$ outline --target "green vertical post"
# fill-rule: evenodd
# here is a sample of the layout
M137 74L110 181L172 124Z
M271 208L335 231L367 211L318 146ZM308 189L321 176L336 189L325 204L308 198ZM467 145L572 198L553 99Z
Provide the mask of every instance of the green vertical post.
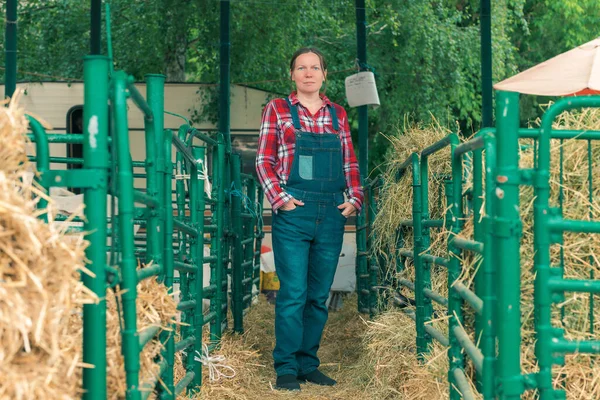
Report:
M158 176L159 165L157 160L159 149L156 144L157 140L156 137L155 114L151 118L145 115L144 119L146 159L145 159L146 185L146 193L153 198L158 198L160 194L159 187L159 174ZM162 265L162 259L160 239L160 217L159 210L148 207L146 232L147 236L146 245L146 262L152 261L156 264ZM147 76L147 94L148 100L156 95L150 93L158 88L151 76Z
M490 223L494 210L494 186L496 159L496 149L495 136L490 132L485 132L481 134L484 138L486 171L485 184L485 223L480 228L484 250L482 260L482 277L479 281L478 296L483 300L483 315L480 320L481 338L481 348L483 356L483 373L481 379L481 392L484 400L495 400L495 379L496 345L495 331L496 323L496 300L494 287L496 279L496 273L494 269L493 234ZM480 189L476 189L474 194L477 198ZM481 152L478 157L476 151L475 158L482 157Z
M377 257L373 256L368 258L368 275L369 273L368 287L369 293L368 302L370 317L374 318L378 310L378 289L376 288L378 285L378 278L379 268L377 262ZM377 206L375 199L373 185L369 185L366 195L368 199L367 205L368 205L367 209L368 231L367 248L370 248L374 240L373 225L375 219Z
M462 269L461 261L462 257L461 249L454 245L451 237L448 242L448 251L449 255L447 285L448 283L448 298L449 334L448 332L450 346L448 350L449 365L448 376L450 387L450 400L459 400L461 396L457 389L458 385L455 379L454 370L459 369L464 370L464 356L460 345L454 333L454 327L463 325L463 314L462 309L463 301L459 294L453 289L454 283L459 279ZM463 208L462 183L463 174L462 161L454 158L454 151L458 143L458 138L452 135L451 149L452 171L452 181L448 182L446 186L447 203L449 208L446 226L450 227L451 235L454 237L459 234L462 228Z
M260 259L262 244L262 239L264 238L263 221L263 217L262 213L263 209L264 194L261 184L256 185L257 189L256 199L255 203L257 207L257 219L255 239L254 252L253 275L253 282L256 283L258 289L260 290L259 286L260 284Z
M473 184L472 191L473 218L474 226L474 240L484 244L484 238L483 225L481 219L481 208L483 205L483 187L482 183L483 163L483 150L480 148L473 151L473 169L472 180ZM478 297L483 299L486 288L487 277L482 266L484 259L478 255L474 256L480 258L473 267L475 271L474 286L475 293ZM484 324L492 321L485 321L485 316L483 312L482 315L475 313L475 343L478 343L481 349L484 345L484 340L481 336L484 329ZM481 376L477 372L477 386L481 391ZM487 202L491 201L486 197Z
M496 287L497 299L497 324L498 346L497 377L499 395L501 399L519 399L524 389L521 373L520 350L521 341L520 324L520 249L521 226L519 210L518 130L519 126L519 93L498 91L497 96L496 109L497 121L497 153L495 207L493 219L495 269L497 273Z
M588 139L587 144L588 166L588 199L589 203L588 210L588 215L590 220L593 220L593 201L594 197L593 186L593 169L592 146L592 141ZM590 291L589 296L589 330L590 334L594 334L594 293ZM591 267L590 270L590 279L594 280L595 276L594 269L595 259L593 255L589 255L588 261Z
M137 328L136 300L137 296L137 262L134 251L133 218L134 214L133 171L130 154L128 121L127 112L127 87L128 77L122 70L113 74L111 93L112 103L112 109L115 121L115 132L113 144L117 150L119 198L119 233L122 255L120 266L121 277L122 305L124 324L122 332L122 350L124 358L127 390L127 399L141 400L141 394L139 390L140 350Z
M419 194L421 206L421 221L429 220L429 178L428 155L421 155L419 167L420 179L420 192ZM431 289L431 264L420 257L421 267L421 279L423 289ZM421 234L421 249L419 255L430 247L430 227L423 227L423 223L419 222ZM433 311L433 307L431 299L423 295L423 324L430 322ZM426 333L426 339L425 344L428 346L430 342L430 336ZM415 224L414 228L415 232L417 228ZM413 190L415 196L417 192ZM415 256L418 254L415 252Z
M171 191L171 187L165 187L165 176L171 173L171 169L166 167L164 145L164 88L165 76L158 74L146 74L145 78L147 85L147 103L152 111L153 117L152 123L154 129L156 156L156 170L158 175L156 179L156 188L157 198L160 199L160 208L152 211L157 213L158 221L157 229L159 238L158 243L158 247L155 254L159 257L154 261L163 267L162 272L159 276L159 279L164 282L165 276L165 272L163 259L164 249L164 239L159 239L164 236L165 224L164 205L163 201L164 197L162 194L166 191ZM151 147L151 143L146 145Z
M109 164L108 149L108 111L109 85L108 81L109 59L101 56L89 56L84 58L84 108L83 112L84 130L84 142L83 146L84 168L91 171L100 184L92 188L84 188L85 216L84 231L89 232L86 238L90 243L84 252L90 263L87 267L94 273L94 277L84 274L82 279L85 286L98 296L99 301L94 304L84 304L83 309L83 362L94 366L94 368L83 368L83 398L87 400L106 399L106 268L106 250L107 226L106 222L107 184Z
M362 256L367 253L367 231L363 228L367 223L367 207L363 207L363 209L356 218L357 232L357 265L356 269L358 298L358 307L360 312L368 307L368 298L363 294L370 290L369 283L364 277L369 275L366 256ZM359 126L358 127L358 147L359 153L358 158L361 181L365 182L368 175L368 111L367 106L360 106L358 109ZM364 0L355 0L356 19L357 41L357 56L359 65L362 69L367 62L366 31L366 9Z
M102 9L102 0L91 0L90 19L91 17L90 44L90 54L95 55L101 55L101 37L102 15L101 11Z
M220 56L219 107L219 114L218 129L224 136L227 154L231 153L230 120L230 54L231 50L230 35L230 0L220 0Z
M492 48L491 17L491 0L481 0L480 7L480 24L481 46L481 65L482 87L482 128L491 127L493 122L493 98L492 75Z
M242 237L243 233L242 228L242 219L241 215L242 209L242 203L241 192L242 188L241 175L241 160L239 154L231 154L231 161L234 189L240 192L235 195L231 196L233 239L232 286L233 298L232 304L234 332L242 334L244 330L243 325L243 298L244 294L243 285L243 271L242 266L243 258Z
M5 97L12 97L16 89L17 71L17 8L18 0L7 0L6 5L5 43Z
M203 279L204 261L204 219L205 199L204 195L205 181L198 178L199 171L198 162L204 162L205 156L205 147L193 147L192 151L197 164L193 166L191 172L192 176L192 181L196 180L196 184L190 188L190 195L196 198L192 207L191 203L190 211L192 218L192 223L198 232L198 236L192 245L195 249L196 257L193 258L194 262L198 267L198 271L196 276L194 289L195 293L196 304L193 321L195 342L194 343L194 353L198 352L202 355L202 334L204 322L203 311L204 283ZM197 391L198 387L202 384L202 362L195 360L192 355L193 365L194 379L190 386L192 392Z
M254 239L244 247L244 255L243 259L246 266L244 274L245 279L250 279L249 283L246 284L244 291L244 295L245 297L249 296L248 305L244 304L244 308L250 305L252 301L254 277L254 263L253 263L255 247L255 242L254 238L255 234L255 229L258 225L260 216L258 216L258 210L256 210L256 180L250 177L247 181L247 185L248 207L252 207L255 212L255 214L251 220L246 220L246 223L244 227L244 239L247 240Z
M164 168L165 172L162 177L164 182L163 187L162 204L165 216L163 236L164 243L163 244L164 252L163 257L164 269L164 283L170 296L173 296L174 266L174 260L173 235L174 231L173 212L172 185L172 154L172 131L166 130L163 139L162 153L164 154ZM167 362L167 369L161 378L163 384L159 385L159 393L161 393L161 399L175 399L174 371L173 371L175 359L175 337L173 333L177 331L174 323L170 325L171 331L163 331L160 335L160 339L164 346L162 353L163 357Z
M423 262L421 254L424 249L422 241L422 193L421 184L420 161L418 153L411 153L412 165L412 180L413 200L412 205L414 245L413 249L415 274L415 296L416 308L415 312L416 332L417 357L423 361L423 355L427 352L428 344L428 337L425 331L425 309L424 301L425 297L424 293Z
M213 170L213 181L214 185L213 196L216 200L216 219L217 231L211 246L216 257L216 261L214 269L214 274L210 275L215 279L210 283L216 285L216 290L211 302L211 311L217 315L211 323L210 332L211 341L216 342L220 340L222 332L223 312L223 301L226 294L223 290L223 280L226 275L224 259L224 229L225 193L225 160L226 146L223 135L219 132L217 140L217 157L215 157L216 164Z

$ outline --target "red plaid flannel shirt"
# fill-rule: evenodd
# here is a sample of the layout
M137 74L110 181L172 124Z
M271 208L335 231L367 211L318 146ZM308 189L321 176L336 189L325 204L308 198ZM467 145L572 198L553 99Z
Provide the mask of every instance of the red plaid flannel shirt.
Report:
M285 99L281 98L273 100L267 104L263 112L258 144L258 151L256 159L256 167L259 180L274 211L293 198L280 187L285 185L289 176L294 156L295 140L295 132L289 107ZM336 109L340 129L339 131L343 155L343 169L346 180L348 201L360 210L362 206L364 196L360 181L359 169L352 143L347 114L343 107L332 103L326 96L322 97L323 105L314 116L306 108L300 104L295 92L288 97L293 104L297 104L300 122L304 131L315 133L334 133L330 112L327 106L332 104Z

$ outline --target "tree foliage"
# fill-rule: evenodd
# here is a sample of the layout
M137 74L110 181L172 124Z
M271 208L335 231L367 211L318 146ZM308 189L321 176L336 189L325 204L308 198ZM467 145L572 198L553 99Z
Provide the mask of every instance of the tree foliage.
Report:
M376 134L401 128L406 115L415 120L437 119L442 124L469 133L478 129L481 118L481 88L479 18L479 0L367 0L368 66L375 72L382 106L375 111L370 111L371 167L376 166L388 145L383 137ZM356 67L356 22L354 0L231 0L231 81L283 95L291 89L288 67L290 55L300 46L316 46L326 54L329 66L327 93L332 100L345 105L344 80ZM148 73L166 73L169 80L216 83L208 94L207 108L196 110L196 119L216 120L219 71L219 0L112 0L112 39L115 67L127 71L140 81ZM597 36L596 22L600 17L597 0L493 0L493 78L497 81ZM83 57L89 50L89 2L68 0L31 0L19 3L19 80L78 80L82 78ZM525 118L536 117L538 98L529 98L525 103ZM349 110L351 120L356 121L356 110ZM29 75L24 72L33 72L44 76Z

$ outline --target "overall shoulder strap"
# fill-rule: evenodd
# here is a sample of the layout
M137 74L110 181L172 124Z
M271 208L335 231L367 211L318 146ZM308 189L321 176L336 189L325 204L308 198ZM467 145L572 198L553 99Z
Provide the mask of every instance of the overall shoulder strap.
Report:
M295 128L299 130L301 130L301 126L298 114L297 107L298 106L292 105L292 104L290 100L286 96L286 101L290 109L290 111L293 123Z
M339 130L339 124L335 107L332 103L329 107L332 120L332 125L334 130L337 131Z

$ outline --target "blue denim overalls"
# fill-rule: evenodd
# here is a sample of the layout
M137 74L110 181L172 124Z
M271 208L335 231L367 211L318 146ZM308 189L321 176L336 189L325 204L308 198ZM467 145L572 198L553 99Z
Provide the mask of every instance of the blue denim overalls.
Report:
M337 207L344 202L343 192L346 188L346 180L343 172L341 142L338 134L329 133L317 134L301 131L297 108L288 100L296 133L295 152L288 181L283 189L295 198L304 202L304 206L298 206L292 211L279 210L273 217L272 230L273 249L276 269L280 282L280 289L277 295L275 324L276 344L273 354L275 370L278 376L289 374L296 375L305 375L317 369L320 363L317 354L323 330L328 317L326 304L342 248L345 218ZM339 127L335 109L330 106L333 130L338 131Z

